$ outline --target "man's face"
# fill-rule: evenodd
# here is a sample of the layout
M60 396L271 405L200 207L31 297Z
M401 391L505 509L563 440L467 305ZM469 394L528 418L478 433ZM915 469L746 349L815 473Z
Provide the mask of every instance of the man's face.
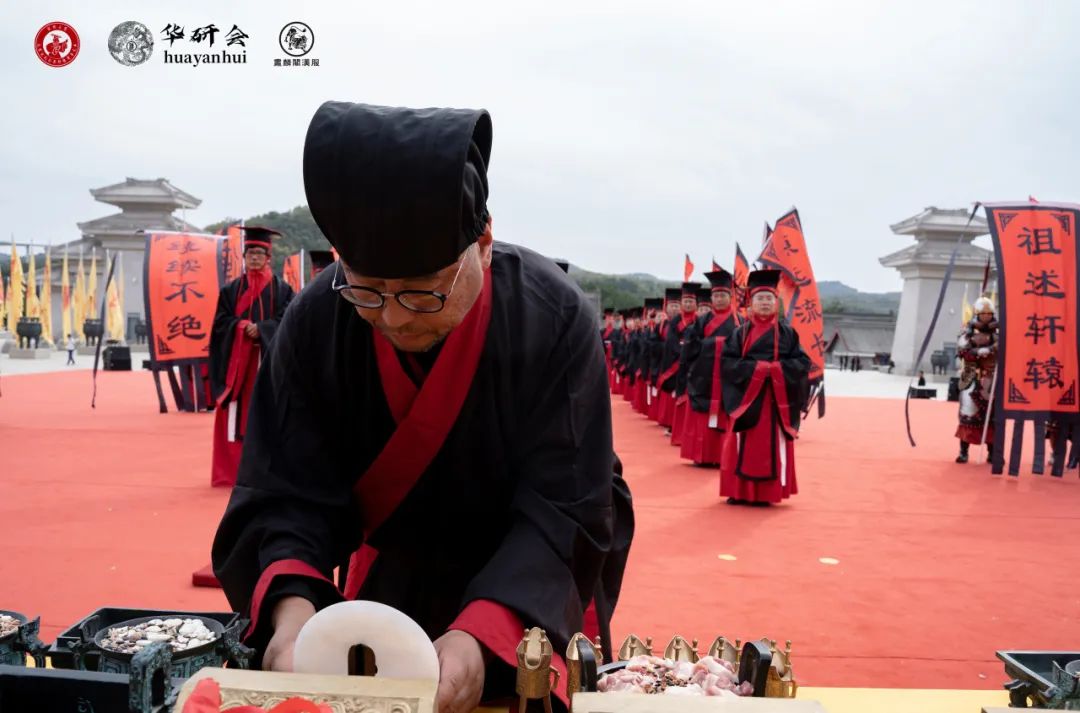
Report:
M769 317L776 314L777 306L777 301L776 297L773 293L766 290L762 290L754 294L752 301L752 307L755 315L762 317Z
M984 324L987 324L993 321L994 317L994 313L989 311L979 312L978 317L979 321Z
M245 250L244 255L245 269L248 271L259 271L266 267L268 262L269 256L266 250L260 247L255 247Z
M353 306L359 315L377 329L399 350L409 352L422 352L430 350L460 324L478 297L483 286L484 271L491 263L492 238L490 221L485 233L451 265L433 274L414 278L384 279L359 275L342 262L342 267L348 284L369 288L386 293L394 293L406 290L434 290L449 295L441 311L432 313L415 312L404 307L393 297L384 297L384 306L376 309Z
M615 329L622 329L624 325L624 321L622 316L615 316L613 321Z
M725 290L716 290L711 293L711 300L714 308L719 311L725 311L731 306L731 295L729 291Z
M674 318L678 316L680 308L680 303L677 301L669 301L666 306L666 312L669 318Z
M681 301L682 311L685 312L692 312L696 310L697 306L697 302L695 297L691 296L683 296Z
M712 312L712 308L709 302L698 302L697 312L699 316L702 316L708 314Z

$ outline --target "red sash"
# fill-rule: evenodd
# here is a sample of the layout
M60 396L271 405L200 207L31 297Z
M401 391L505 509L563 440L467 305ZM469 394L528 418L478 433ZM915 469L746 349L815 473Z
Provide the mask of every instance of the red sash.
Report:
M791 424L786 385L778 355L779 341L779 332L778 323L774 322L771 329L774 341L772 361L759 360L739 406L728 415L733 422L742 416L761 392L766 382L771 383L773 398L780 413L782 428L790 438L797 438L797 431ZM752 343L750 335L753 330L748 329L741 353L745 357Z
M233 340L225 375L225 387L215 405L222 408L227 400L238 401L238 406L241 410L236 426L236 434L229 434L230 438L236 435L242 436L246 434L247 407L250 403L259 361L260 344L257 338L253 339L246 335L245 327L252 322L243 318L235 325ZM268 316L260 300L263 290L272 283L273 277L269 269L250 273L242 277L244 289L238 296L234 311L235 316L241 317L250 310L256 300L260 301L260 318L264 319ZM273 316L273 290L271 296L271 305L269 314Z
M404 372L393 347L377 330L373 331L376 358L384 392L397 426L380 453L356 483L354 491L361 515L365 540L390 517L415 485L441 448L454 424L470 389L485 342L491 314L492 296L491 275L488 269L480 296L460 325L451 332L422 387L418 389ZM366 544L351 557L344 595L349 599L354 598L378 552Z

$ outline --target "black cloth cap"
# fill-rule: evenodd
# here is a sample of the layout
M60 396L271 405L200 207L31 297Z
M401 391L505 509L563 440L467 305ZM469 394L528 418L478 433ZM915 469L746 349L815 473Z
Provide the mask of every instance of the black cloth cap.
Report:
M731 289L733 286L733 276L725 270L722 269L705 273L705 276L709 282L712 289Z
M284 234L275 229L259 226L241 226L241 230L244 232L243 247L245 251L249 248L254 247L263 247L269 252L272 248L274 235L280 237Z
M681 289L677 288L666 288L665 291L664 300L669 301L680 301L682 293Z
M312 267L315 269L321 270L326 268L335 262L332 251L312 250L314 251L309 251L312 263Z
M568 274L569 265L568 261L562 260L555 260L556 265L558 265L563 272Z
M697 282L683 282L681 289L681 294L684 296L696 296L698 289L702 286Z
M614 308L607 307L609 308L604 308L603 312L604 316L609 316L613 315L615 311Z
M663 298L647 298L645 301L644 306L646 310L650 309L657 310L661 309L663 306Z
M782 273L778 270L757 270L749 273L747 284L748 292L763 288L767 289L776 290Z
M306 134L303 161L305 190L312 215L325 236L337 250L343 262L364 276L391 279L424 276L451 265L486 230L488 186L487 175L492 139L492 123L487 111L433 108L417 109L326 101L316 112Z
M700 288L697 293L697 299L699 303L707 303L711 301L711 294L712 292L710 288Z

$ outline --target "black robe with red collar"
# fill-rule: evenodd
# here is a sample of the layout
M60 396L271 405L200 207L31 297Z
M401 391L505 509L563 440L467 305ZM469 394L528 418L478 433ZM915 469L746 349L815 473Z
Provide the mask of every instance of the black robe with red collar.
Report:
M666 321L664 344L657 385L660 390L672 394L676 393L679 380L680 359L682 354L683 344L689 331L693 327L694 319L687 320L684 316L680 316Z
M618 596L634 525L630 498L613 446L604 354L594 312L582 294L550 260L520 247L495 243L490 271L490 317L473 374L455 373L443 385L428 377L421 391L464 382L461 410L447 417L448 434L404 498L364 540L371 503L357 500L374 461L395 430L395 388L380 376L379 338L353 308L329 289L334 271L325 271L292 303L258 375L239 479L213 545L213 567L234 609L253 616L248 643L263 648L271 634L270 618L276 600L287 594L308 597L319 609L342 599L331 573L355 552L357 598L379 601L399 609L417 621L434 640L452 627L470 632L498 657L488 668L485 697L513 693L513 665L523 626L544 627L558 654L564 651L573 632L590 630L587 606L593 600L596 628L610 647L609 620ZM398 355L414 382L416 369L436 373L460 327L442 345L436 359ZM437 407L427 417L443 418Z
M722 399L721 394L713 394L713 381L719 381L718 362L721 355L724 341L739 326L738 318L734 310L728 310L723 318L714 313L699 318L684 348L685 360L688 364L687 375L687 392L691 409L700 413L709 413L712 399Z
M753 428L758 422L764 406L768 416L780 418L786 430L792 429L791 438L798 431L802 411L809 394L808 375L812 362L800 346L798 332L781 318L750 343L755 324L751 318L738 327L725 341L722 356L723 401L725 410L729 415L739 414L731 430L738 432Z

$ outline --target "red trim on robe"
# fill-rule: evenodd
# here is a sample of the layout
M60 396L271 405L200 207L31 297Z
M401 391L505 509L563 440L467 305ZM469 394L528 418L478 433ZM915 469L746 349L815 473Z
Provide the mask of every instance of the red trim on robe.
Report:
M284 575L305 576L324 581L333 584L330 580L314 567L304 561L296 559L277 560L263 570L255 586L250 605L250 626L245 634L245 638L251 636L257 628L263 601L275 577Z
M508 608L493 601L480 599L469 602L448 629L467 632L504 662L516 670L517 666L517 647L521 643L525 628L519 617ZM551 666L560 673L557 687L553 688L553 692L568 708L570 702L566 693L567 673L564 659L557 651L553 651Z
M392 344L380 335L374 341L377 365L385 396L395 422L399 424L405 419L419 391L415 383L411 380L402 367Z
M374 563L378 556L378 550L364 543L360 548L350 556L347 573L346 582L343 594L348 601L356 598Z
M353 487L366 539L392 514L419 480L444 443L455 422L470 389L484 345L491 314L492 290L490 270L485 270L482 293L460 325L450 333L422 387L418 390L402 369L392 345L376 330L372 332L382 386L392 410L402 412L408 401L408 410L398 422L397 427L379 454ZM362 547L350 560L346 591L358 592L362 582L358 577L365 576L377 554L369 546L366 554Z

